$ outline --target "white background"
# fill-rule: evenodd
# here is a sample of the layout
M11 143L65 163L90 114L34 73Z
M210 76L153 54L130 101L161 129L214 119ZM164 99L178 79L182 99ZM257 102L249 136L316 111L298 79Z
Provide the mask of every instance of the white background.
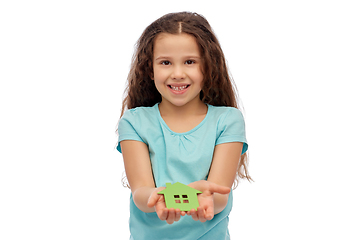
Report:
M167 13L186 10L201 13L208 19L220 41L244 105L250 154L250 172L256 183L243 182L235 191L234 207L230 217L230 230L232 239L360 239L359 146L360 15L357 1L338 0L266 1L82 1L78 0L48 1L9 1L0 2L0 122L0 239L128 239L128 216L129 190L121 186L121 177L124 170L121 155L114 149L116 142L115 131L120 112L123 91L135 42L148 24Z

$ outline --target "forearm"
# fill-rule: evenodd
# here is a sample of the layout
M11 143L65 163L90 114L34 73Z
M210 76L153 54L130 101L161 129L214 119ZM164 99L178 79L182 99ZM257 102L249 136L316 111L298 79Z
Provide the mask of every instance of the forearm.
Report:
M224 210L227 205L228 201L229 194L222 194L214 193L213 198L214 196L214 215L218 214L219 213Z
M146 187L141 187L132 192L133 196L133 200L136 206L142 211L147 213L154 212L155 212L155 207L149 208L147 205L149 198L156 188Z

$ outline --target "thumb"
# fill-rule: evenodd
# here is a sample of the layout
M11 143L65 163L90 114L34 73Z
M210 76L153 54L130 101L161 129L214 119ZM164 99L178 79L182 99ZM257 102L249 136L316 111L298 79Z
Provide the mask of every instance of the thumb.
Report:
M163 195L156 194L160 191L166 188L164 187L160 187L162 188L158 188L153 191L150 196L148 200L147 206L150 208L155 206L155 205Z
M152 193L149 198L148 201L147 205L149 208L154 207L157 202L160 198L161 196L156 193L154 193L156 194Z
M215 193L223 194L227 194L230 193L231 189L228 187L223 186L210 182L209 181L210 185L209 183L209 188L210 192Z

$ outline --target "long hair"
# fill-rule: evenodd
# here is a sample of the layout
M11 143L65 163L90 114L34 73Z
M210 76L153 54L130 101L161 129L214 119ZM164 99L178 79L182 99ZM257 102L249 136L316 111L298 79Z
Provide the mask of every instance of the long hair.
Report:
M192 35L195 38L199 48L203 64L202 69L203 77L203 86L200 95L201 100L205 103L215 106L227 106L237 108L236 88L229 74L223 52L218 41L207 20L202 16L196 13L183 12L177 13L170 13L156 20L146 28L137 42L134 54L132 60L131 68L127 78L128 82L125 91L125 97L123 101L121 115L122 116L125 110L135 108L140 106L151 107L162 100L160 93L157 91L153 79L153 49L156 38L159 33L179 34L184 33ZM238 168L237 177L234 184L236 188L239 179L245 179L252 180L248 173L248 159L246 153L241 156Z

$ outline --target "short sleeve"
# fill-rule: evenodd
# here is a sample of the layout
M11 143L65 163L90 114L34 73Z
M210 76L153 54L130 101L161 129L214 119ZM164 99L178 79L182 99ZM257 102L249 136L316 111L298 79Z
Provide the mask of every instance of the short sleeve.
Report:
M242 114L240 110L235 108L229 108L229 111L225 114L224 114L222 119L220 119L220 120L217 127L217 137L215 145L232 142L240 142L244 143L242 153L243 154L247 151L248 147L248 144L246 139L245 126L245 122Z
M136 129L136 121L137 121L136 117L131 110L127 110L119 121L117 133L118 131L118 139L117 150L121 153L122 153L120 145L120 142L124 140L132 140L144 142L142 138L139 135Z

